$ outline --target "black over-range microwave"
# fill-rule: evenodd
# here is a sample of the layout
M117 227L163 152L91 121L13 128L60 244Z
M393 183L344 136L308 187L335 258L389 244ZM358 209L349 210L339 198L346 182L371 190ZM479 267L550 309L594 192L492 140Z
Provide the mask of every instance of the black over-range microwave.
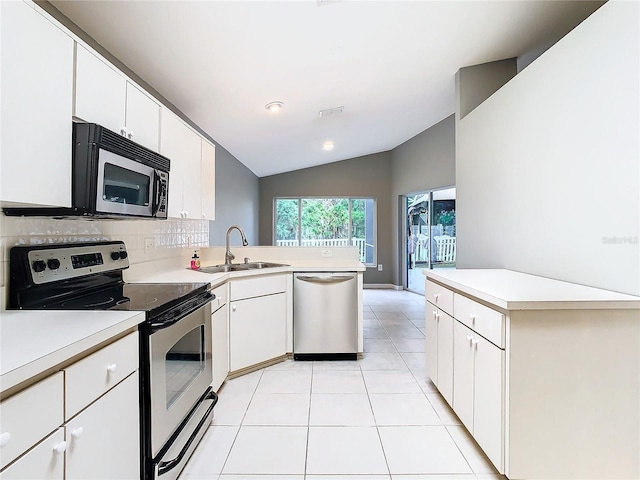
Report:
M124 218L129 217L166 219L168 206L169 169L170 163L169 159L99 125L92 123L73 123L72 192L72 208L53 207L17 208L3 208L6 215L29 215L62 217L81 216L97 218Z

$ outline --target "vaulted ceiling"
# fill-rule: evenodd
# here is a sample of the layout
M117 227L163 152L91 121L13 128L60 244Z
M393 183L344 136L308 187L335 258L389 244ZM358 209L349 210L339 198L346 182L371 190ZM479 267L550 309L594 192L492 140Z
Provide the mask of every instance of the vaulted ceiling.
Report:
M52 0L52 4L179 109L258 176L265 176L392 149L455 112L454 74L461 67L529 54L559 39L600 6L602 2L562 1L349 1L316 0L272 1L65 1ZM276 114L264 108L271 101L282 101L285 107ZM344 107L343 112L320 117L319 110ZM331 140L335 147L330 151L323 150L324 142Z

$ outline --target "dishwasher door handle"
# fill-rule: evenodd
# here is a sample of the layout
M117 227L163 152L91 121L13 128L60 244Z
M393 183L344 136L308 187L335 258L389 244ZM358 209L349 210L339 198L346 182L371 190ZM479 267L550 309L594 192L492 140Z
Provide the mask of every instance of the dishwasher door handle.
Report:
M296 279L307 282L311 283L324 284L335 284L345 282L354 279L355 275L343 276L320 277L316 276L299 276L295 277Z

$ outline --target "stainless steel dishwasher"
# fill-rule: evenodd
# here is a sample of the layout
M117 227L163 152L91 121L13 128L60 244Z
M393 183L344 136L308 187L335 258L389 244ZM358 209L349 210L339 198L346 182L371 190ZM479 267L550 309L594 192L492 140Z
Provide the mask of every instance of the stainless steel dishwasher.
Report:
M353 272L301 272L294 275L294 329L294 360L331 359L357 359L358 338L357 333L358 314L357 309L357 274Z

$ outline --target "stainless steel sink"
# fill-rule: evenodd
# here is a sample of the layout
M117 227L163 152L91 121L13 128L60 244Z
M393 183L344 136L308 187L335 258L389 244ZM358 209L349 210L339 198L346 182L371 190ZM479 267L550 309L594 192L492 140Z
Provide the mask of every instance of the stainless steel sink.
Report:
M249 262L251 263L237 264L227 264L217 265L205 267L200 268L198 271L205 273L221 273L239 271L244 271L256 269L273 268L288 266L285 264L274 263L268 262Z
M276 263L266 262L252 262L244 264L241 265L250 269L276 268L279 267L287 266L289 265Z

